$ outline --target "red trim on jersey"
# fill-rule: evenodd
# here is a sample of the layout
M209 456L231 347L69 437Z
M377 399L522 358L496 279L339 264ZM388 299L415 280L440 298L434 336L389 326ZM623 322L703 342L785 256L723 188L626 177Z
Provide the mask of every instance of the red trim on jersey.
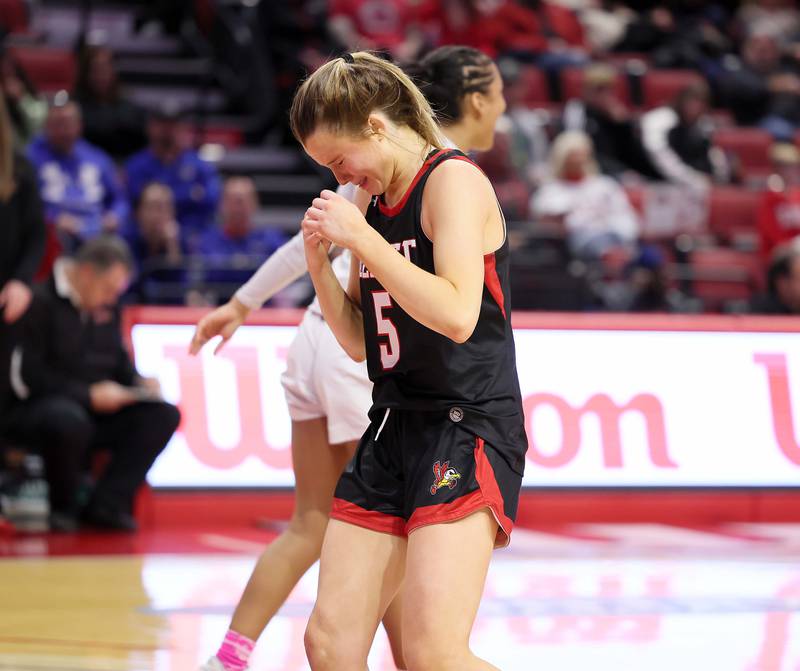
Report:
M427 171L431 163L444 153L452 150L446 149L442 149L425 161L407 189L400 201L392 207L387 206L383 200L383 194L378 199L378 206L382 214L391 217L395 217L402 210L416 185Z
M409 534L420 527L459 520L488 507L499 524L495 546L502 547L507 546L514 523L504 514L504 503L491 466L485 454L483 438L476 438L476 447L474 453L476 465L476 479L479 485L478 489L451 502L421 507L416 509L406 525L406 532Z
M500 527L498 531L498 541L502 531L505 535L505 545L507 545L513 526L513 521L505 515L503 498L496 480L493 468L486 455L484 439L477 437L475 453L476 467L476 478L482 492Z
M496 268L495 252L484 255L485 282L488 289L500 308L505 319L506 313L504 305L504 297L498 274ZM454 156L452 160L461 160L467 162L475 167L485 175L482 169L474 162L466 156Z
M506 313L504 306L504 297L499 277L496 270L495 253L484 255L484 260L485 282L488 290L499 306L505 319Z
M406 528L408 534L420 527L435 524L454 521L465 517L479 510L487 507L487 503L481 491L477 489L451 502L431 505L417 508L410 518Z
M459 160L464 161L472 165L478 169L481 173L485 175L485 173L479 165L466 156L453 156L451 160Z
M334 498L330 518L335 519L375 531L400 536L405 536L406 522L404 518L366 509L343 499Z

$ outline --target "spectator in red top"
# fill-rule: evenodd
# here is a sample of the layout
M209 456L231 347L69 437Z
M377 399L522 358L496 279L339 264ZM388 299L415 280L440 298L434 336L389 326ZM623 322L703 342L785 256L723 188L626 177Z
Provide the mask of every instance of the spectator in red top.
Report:
M332 35L346 51L370 50L387 52L394 59L400 61L408 61L416 59L425 45L425 40L421 24L434 4L428 0L331 0L328 26Z
M440 44L459 43L479 48L493 57L508 55L549 68L565 64L582 63L585 59L585 44L582 26L573 12L556 4L537 0L500 0L494 3L486 3L479 0L445 0L440 7Z
M547 41L547 49L551 51L558 51L570 48L584 50L586 46L583 28L574 12L554 2L545 2L541 0L516 0L516 3L508 1L504 4L517 4L535 16L541 33Z
M779 245L800 236L800 150L794 145L786 143L776 143L771 150L771 156L775 172L768 180L768 190L764 193L760 206L757 220L760 242L760 252L764 262L768 263L774 249Z

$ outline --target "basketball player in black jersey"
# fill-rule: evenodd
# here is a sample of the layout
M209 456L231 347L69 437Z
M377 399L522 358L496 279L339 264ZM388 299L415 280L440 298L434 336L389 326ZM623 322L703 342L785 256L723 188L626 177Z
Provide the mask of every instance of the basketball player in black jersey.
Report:
M479 169L457 150L446 150L429 104L399 68L362 51L322 66L299 89L290 112L293 131L313 160L332 169L340 183L355 183L374 197L365 218L355 205L327 190L314 200L303 221L308 266L325 317L343 348L355 359L366 359L374 387L370 423L352 462L340 480L322 552L318 598L306 632L307 653L314 671L363 671L375 629L404 577L403 648L409 670L464 670L497 668L473 655L467 646L493 548L508 543L517 504L527 444L515 364L508 291L508 251L503 218L490 183ZM331 241L354 252L349 291L343 291L331 269L326 247Z
M292 422L293 467L297 481L294 513L285 532L264 550L255 567L236 608L219 650L197 671L244 671L256 641L306 569L318 559L335 486L343 469L354 453L357 443L331 444L327 423L342 421L337 415L349 404L344 420L352 421L352 412L363 412L365 423L371 402L371 384L369 402L362 407L360 395L346 392L335 397L325 394L319 399L327 417ZM498 68L488 56L473 48L459 45L446 45L426 54L421 60L403 66L404 71L411 75L435 111L444 135L452 147L468 151L485 151L493 146L496 122L505 110L502 79ZM309 326L305 320L297 337L316 345L315 362L305 381L313 390L319 385L331 386L334 375L343 377L335 383L340 390L353 380L343 376L338 344L318 335L310 336L301 333ZM277 277L274 263L280 263L282 273L290 264L299 264L294 271L299 275L307 271L302 232L297 237L300 256L271 256L248 284L260 301L264 301L282 286L283 276ZM214 336L224 334L228 339L242 322L244 305L235 299L205 316L198 325L193 342L193 352ZM401 641L401 601L399 593L383 618L397 669L405 669ZM312 355L305 347L292 348L289 353L289 367L292 359ZM281 249L295 246L294 238ZM351 453L342 461L345 450ZM294 396L289 402L298 403Z

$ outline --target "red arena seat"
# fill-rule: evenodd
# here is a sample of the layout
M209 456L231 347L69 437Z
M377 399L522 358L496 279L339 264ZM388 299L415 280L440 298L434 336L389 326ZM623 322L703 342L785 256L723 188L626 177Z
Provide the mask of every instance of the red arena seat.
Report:
M772 137L768 132L761 129L749 127L733 127L717 130L714 134L713 141L716 146L737 158L742 168L746 172L768 173L771 169L769 150L773 142Z
M0 0L0 27L10 33L18 33L25 32L28 27L28 10L24 0Z
M76 72L75 56L70 51L61 49L40 47L15 47L9 50L11 55L20 65L36 88L41 92L50 93L63 89L71 91L75 82Z
M706 82L702 76L693 70L673 69L660 70L654 69L646 72L642 80L643 107L649 109L670 103L679 91L689 85Z
M709 210L708 229L719 239L725 243L729 243L744 239L754 243L757 235L757 214L762 192L734 187L716 187L711 190L709 198Z
M716 312L722 310L731 301L748 301L754 293L762 287L762 268L757 254L719 247L697 249L692 254L690 264L692 287L693 294L702 300L706 311Z
M516 79L509 87L513 91L507 92L507 96L522 105L529 107L549 107L553 104L550 99L548 83L545 75L543 71L535 67L529 66L524 66L520 70Z
M242 130L238 127L219 125L207 125L195 129L196 139L203 144L208 143L219 144L228 149L233 149L244 145L244 138Z

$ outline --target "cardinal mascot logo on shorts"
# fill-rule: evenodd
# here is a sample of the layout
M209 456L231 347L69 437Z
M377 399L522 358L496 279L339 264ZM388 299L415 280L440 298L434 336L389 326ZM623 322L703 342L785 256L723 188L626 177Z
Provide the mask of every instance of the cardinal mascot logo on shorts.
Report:
M435 478L434 483L429 490L432 496L441 488L446 487L450 489L454 489L461 475L456 469L449 467L449 460L441 464L438 460L433 466L433 470Z

